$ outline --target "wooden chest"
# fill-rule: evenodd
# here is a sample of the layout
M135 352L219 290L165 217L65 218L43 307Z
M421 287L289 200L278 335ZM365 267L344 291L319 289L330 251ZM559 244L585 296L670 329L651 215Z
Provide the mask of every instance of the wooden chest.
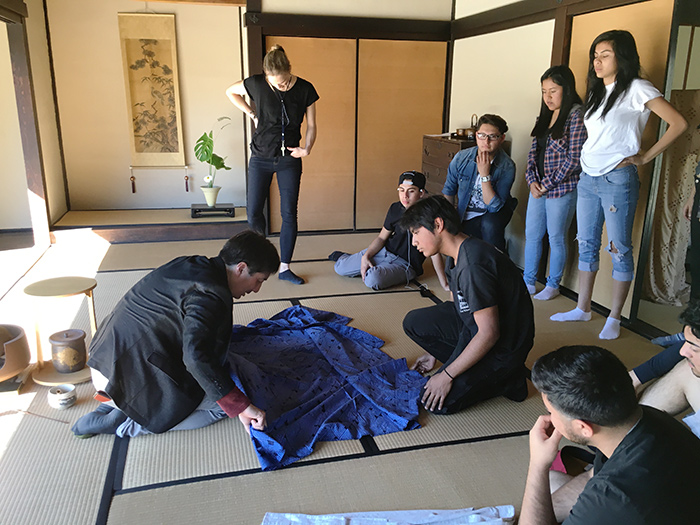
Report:
M471 147L476 146L474 141L465 140L443 136L424 135L423 140L422 171L426 178L426 189L429 194L441 194L446 178L449 164L454 157L460 150Z

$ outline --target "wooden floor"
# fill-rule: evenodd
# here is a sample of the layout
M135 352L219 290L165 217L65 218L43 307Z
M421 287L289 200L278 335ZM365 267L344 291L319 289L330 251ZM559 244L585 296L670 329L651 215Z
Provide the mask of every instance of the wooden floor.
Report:
M534 389L523 404L497 398L452 416L421 415L422 428L367 440L321 443L307 459L279 471L261 473L249 438L238 421L226 420L204 429L139 437L127 441L104 435L87 440L76 440L68 430L73 422L96 406L89 383L79 386L79 401L74 407L58 413L46 404L46 388L30 384L21 396L0 397L0 523L86 523L232 523L249 525L261 522L265 512L325 513L403 509L476 507L509 504L519 509L528 462L527 431L544 407ZM339 278L326 258L333 250L355 251L366 247L375 234L300 236L292 267L309 281L305 286L295 286L272 277L259 293L234 304L234 323L246 324L257 317L268 317L293 304L335 311L353 318L352 324L385 340L384 350L392 357L414 360L422 351L403 334L400 322L407 311L447 299L428 263L421 280L435 295L423 297L414 283L377 293L366 288L359 279ZM104 319L127 289L153 268L181 254L216 255L223 241L111 244L87 231L79 236L52 247L29 273L0 301L0 320L21 325L31 337L36 319L41 321L42 333L89 326L86 305L82 298L67 298L39 304L22 294L24 286L42 278L72 274L97 278L95 294L98 321ZM560 297L548 302L535 301L536 339L527 363L565 343L600 344L597 335L605 320L597 315L588 323L555 323L548 320L552 313L572 308L571 300ZM639 336L624 329L619 340L602 343L631 367L647 359L659 349Z

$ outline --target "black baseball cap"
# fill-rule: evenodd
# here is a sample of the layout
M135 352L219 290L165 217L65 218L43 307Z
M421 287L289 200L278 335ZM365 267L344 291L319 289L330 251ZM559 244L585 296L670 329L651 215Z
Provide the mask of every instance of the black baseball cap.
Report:
M402 173L399 178L399 185L407 184L406 185L412 184L416 186L419 190L424 190L426 181L425 177L422 173L417 171L411 170Z

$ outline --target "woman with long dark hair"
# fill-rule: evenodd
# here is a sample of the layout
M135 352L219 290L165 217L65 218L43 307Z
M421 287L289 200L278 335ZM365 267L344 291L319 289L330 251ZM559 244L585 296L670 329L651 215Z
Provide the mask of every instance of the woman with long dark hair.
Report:
M587 136L581 113L581 100L576 92L574 75L566 65L558 65L548 69L541 77L542 100L540 114L531 134L533 139L528 158L526 177L530 191L527 209L525 231L526 237L525 252L524 279L530 294L535 294L536 274L539 266L544 235L548 234L551 253L548 278L544 289L533 297L539 300L549 300L559 295L559 287L567 257L566 233L572 221L576 203L576 192L580 170L580 153Z
M600 339L614 339L619 336L621 312L629 291L634 274L632 243L632 230L639 191L637 167L648 163L665 150L687 128L687 122L650 82L640 78L640 62L634 38L628 31L614 30L600 34L593 42L589 51L589 69L584 121L588 135L581 154L582 173L578 187L577 214L579 257L579 291L577 307L569 312L557 313L550 318L555 321L588 321L591 317L591 298L599 262L603 222L607 226L608 240L606 250L611 254L613 265L613 279L612 300L609 317L599 335ZM647 151L640 150L641 137L651 111L668 124L667 132Z
M248 174L247 209L249 228L265 235L266 225L263 209L268 196L273 174L277 172L277 180L279 188L282 223L280 234L280 247L281 263L278 277L294 284L304 284L304 279L293 273L289 266L294 250L297 234L297 209L302 170L301 158L309 155L314 144L317 132L315 103L319 97L312 83L292 74L291 64L283 48L274 44L263 59L263 74L254 75L235 83L227 89L226 94L234 105L252 119L256 127L251 143L251 155ZM304 148L300 147L301 137L301 125L305 116L307 123ZM255 110L243 97L247 95L254 104Z

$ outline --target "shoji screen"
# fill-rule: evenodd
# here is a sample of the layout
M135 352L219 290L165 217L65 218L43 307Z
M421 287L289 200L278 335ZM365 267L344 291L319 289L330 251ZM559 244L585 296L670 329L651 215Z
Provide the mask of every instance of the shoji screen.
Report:
M421 170L423 134L441 133L445 79L446 42L432 42L361 40L359 46L357 189L356 228L376 228L382 225L388 206L397 199L396 189L399 173L410 169Z
M284 48L292 65L292 72L312 83L321 98L316 104L318 133L316 143L310 156L303 159L303 170L299 204L299 230L352 229L353 223L355 123L356 77L356 41L347 39L331 39L284 37L267 37L267 48L276 43ZM271 193L271 230L278 233L281 225L279 210L279 194L275 180ZM305 123L302 128L302 135L305 136Z

